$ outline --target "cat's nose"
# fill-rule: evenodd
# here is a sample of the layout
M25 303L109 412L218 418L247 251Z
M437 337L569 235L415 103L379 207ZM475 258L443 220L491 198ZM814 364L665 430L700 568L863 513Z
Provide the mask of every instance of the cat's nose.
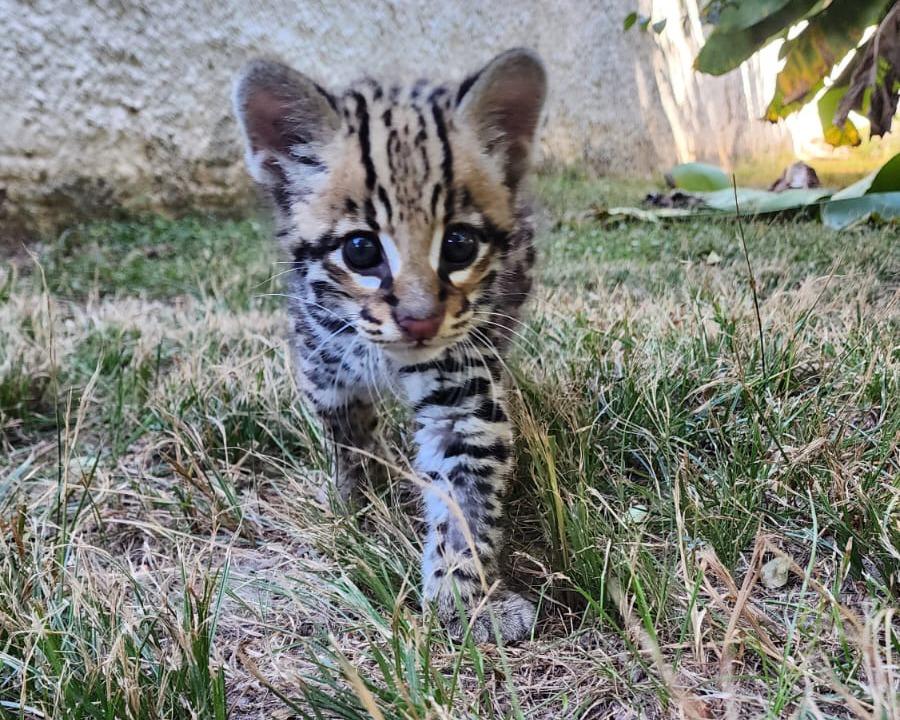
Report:
M415 340L423 340L435 337L444 319L444 310L442 309L436 313L428 317L420 318L405 314L395 314L395 320L397 324L408 338Z

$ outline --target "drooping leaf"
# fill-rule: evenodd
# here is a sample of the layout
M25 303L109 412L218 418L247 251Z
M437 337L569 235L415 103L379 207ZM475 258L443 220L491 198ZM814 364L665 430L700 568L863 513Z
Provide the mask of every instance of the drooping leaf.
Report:
M759 23L768 16L783 9L791 0L757 0L749 2L737 2L727 3L715 19L716 28L725 34L749 28Z
M871 193L877 193L900 192L900 153L897 153L877 170L833 195L831 200L839 200L859 197Z
M900 222L900 192L868 193L859 197L832 200L824 204L822 210L822 222L833 229L842 230L862 222L866 222L871 220L895 223Z
M689 191L712 191L730 187L731 183L724 171L713 165L697 162L678 164L672 169L671 174L675 187Z
M835 113L833 124L840 124L847 118L851 109L865 113L870 122L870 135L879 136L889 131L897 110L900 93L900 4L896 4L886 15L873 36L858 50L853 62L844 70L835 82L835 86L846 86L847 90Z
M847 90L845 87L832 87L818 100L818 111L825 141L835 147L845 145L856 146L861 143L861 136L854 123L847 117L839 127L833 124L837 107Z
M812 89L830 72L834 65L855 48L866 28L879 22L893 0L834 0L827 8L809 18L807 27L794 38L785 42L780 53L787 61L777 77L776 86L786 105L807 97ZM756 5L752 2L740 5Z
M803 18L816 4L816 0L789 0L782 7L751 26L746 28L730 32L722 31L718 27L712 32L695 60L694 68L702 72L714 75L720 75L733 69L759 49L773 40L784 35L792 24Z
M805 105L809 98L813 98L824 85L824 77L814 86L810 90L808 94L796 101L789 103L785 103L783 93L776 87L772 99L767 107L764 119L772 123L775 123L793 113L798 111Z

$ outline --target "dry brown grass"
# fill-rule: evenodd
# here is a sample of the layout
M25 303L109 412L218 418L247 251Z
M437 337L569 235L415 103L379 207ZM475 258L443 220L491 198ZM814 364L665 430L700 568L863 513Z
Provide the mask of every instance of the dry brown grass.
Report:
M205 279L208 292L161 295L152 287L57 286L61 266L51 256L46 286L27 264L0 272L0 384L0 706L10 717L455 718L900 718L897 671L898 458L898 254L887 230L867 230L806 244L819 225L752 223L751 254L760 283L769 377L761 375L753 306L730 224L653 229L599 226L580 220L548 227L543 285L509 367L516 379L521 479L510 503L513 542L508 560L543 607L532 639L512 648L453 642L418 611L416 503L400 467L357 515L343 516L317 500L328 462L318 429L299 403L287 356L282 312L248 288L247 271L264 281L272 266L266 254L250 269L233 267ZM762 565L779 556L790 566L787 582L776 588L762 583ZM410 450L400 432L387 437L396 466ZM552 178L543 189L553 215L565 214ZM840 246L819 257L823 241Z

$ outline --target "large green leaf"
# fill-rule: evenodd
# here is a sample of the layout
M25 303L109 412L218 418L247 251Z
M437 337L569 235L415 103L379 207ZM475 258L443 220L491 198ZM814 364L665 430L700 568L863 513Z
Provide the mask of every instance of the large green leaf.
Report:
M705 163L693 162L680 164L674 167L671 172L675 187L689 191L712 191L730 187L731 183L727 175L719 167Z
M805 97L835 65L857 46L865 28L878 23L891 4L893 0L834 0L825 10L810 17L807 27L794 39L786 41L779 54L786 59L785 67L778 73L776 85L786 105ZM740 4L755 5L754 1Z
M880 192L842 199L831 200L823 205L822 212L822 220L824 224L834 229L842 230L862 222L873 220L884 222L900 222L900 192Z
M897 153L876 171L838 192L833 195L832 200L840 200L860 197L870 193L879 193L900 192L900 153Z
M724 33L731 33L749 28L757 24L773 13L781 11L791 0L757 0L755 1L729 3L724 7L715 22L717 30Z
M847 87L832 87L818 100L818 111L825 141L835 147L844 145L857 146L862 143L861 136L853 121L848 118L844 120L841 126L835 126L833 122L838 105L847 91Z
M694 193L710 208L731 213L739 212L748 215L775 213L805 207L815 203L831 195L831 190L822 188L794 189L777 192L747 188L737 188L737 209L735 205L734 189L729 189L703 193Z
M747 28L730 32L717 28L712 32L695 60L694 67L701 72L716 75L721 75L733 69L759 49L773 40L785 34L790 26L805 16L808 11L816 5L816 0L789 0L782 7L755 24ZM756 4L748 1L743 4Z

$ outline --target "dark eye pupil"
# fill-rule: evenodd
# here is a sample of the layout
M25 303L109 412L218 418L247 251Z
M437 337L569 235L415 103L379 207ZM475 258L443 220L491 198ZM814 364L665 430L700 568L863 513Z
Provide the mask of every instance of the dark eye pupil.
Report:
M473 260L477 253L477 239L473 231L463 228L450 228L445 235L442 250L442 258L447 264L458 266L465 266Z
M372 268L381 263L381 249L379 241L374 235L360 234L355 234L347 237L344 242L343 251L344 258L347 265L356 270L363 270Z

